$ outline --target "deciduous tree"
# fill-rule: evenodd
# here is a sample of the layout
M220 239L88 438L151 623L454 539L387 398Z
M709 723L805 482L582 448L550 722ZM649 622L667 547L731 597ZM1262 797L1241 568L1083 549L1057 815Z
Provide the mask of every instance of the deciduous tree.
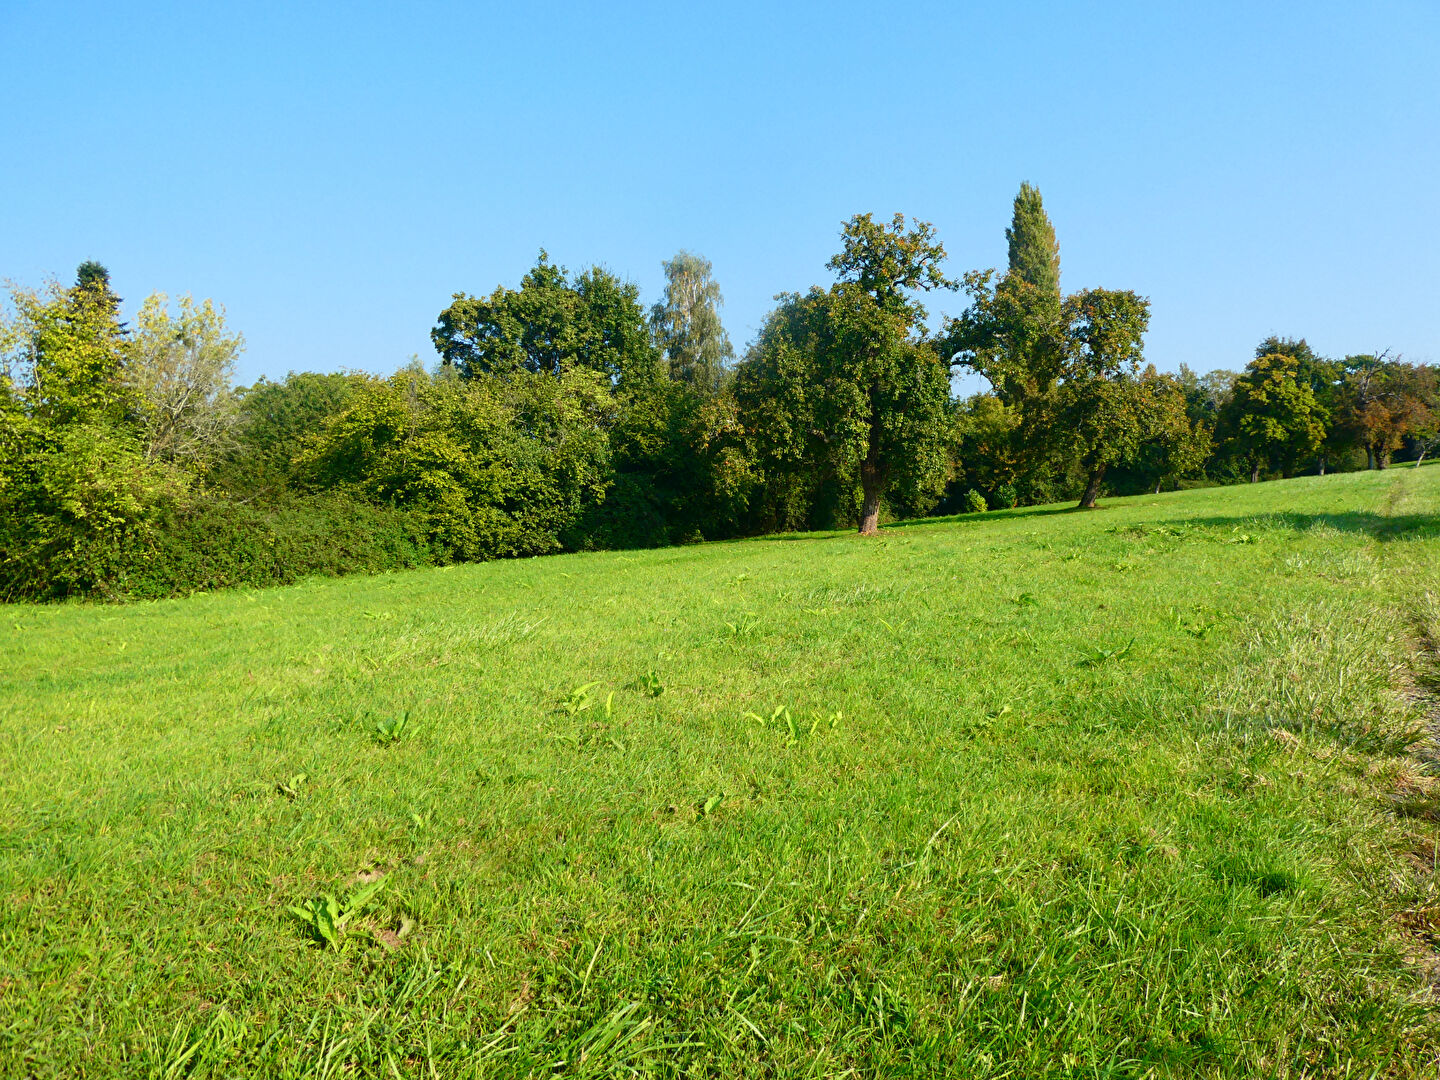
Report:
M1323 442L1329 417L1317 400L1311 382L1300 377L1301 361L1292 353L1269 353L1256 357L1235 381L1231 400L1222 417L1222 432L1250 466L1252 483L1258 481L1262 467L1278 463L1287 474L1299 459L1315 451Z
M1089 289L1065 299L1066 361L1057 394L1055 425L1078 458L1086 481L1078 506L1093 509L1107 468L1135 455L1153 433L1153 409L1136 375L1143 356L1143 338L1148 326L1149 302L1131 291Z
M0 399L0 598L94 593L114 597L152 540L158 510L184 494L184 478L164 465L144 460L134 426L140 399L126 380L126 335L103 267L86 263L69 289L52 283L41 291L12 289L13 314L0 335L6 353Z
M235 361L244 347L243 336L227 331L223 309L207 299L197 304L189 294L180 297L172 314L168 296L158 293L145 299L127 344L126 382L137 391L142 444L147 459L172 461L195 467L213 460L228 446L236 415L233 377Z
M1196 472L1202 467L1212 450L1211 432L1205 421L1191 420L1184 384L1174 376L1157 372L1151 364L1139 376L1146 412L1146 436L1135 455L1134 466L1138 472L1154 481L1156 494L1163 484Z
M940 268L946 254L928 222L908 224L902 214L885 224L864 213L844 223L842 250L827 263L839 279L832 288L784 298L781 311L767 326L741 394L772 413L784 402L786 414L763 438L776 438L793 456L823 456L838 475L854 477L862 491L858 530L866 536L878 533L881 504L892 485L903 487L912 502L927 494L933 500L943 482L946 465L948 370L923 329L926 313L915 294L932 289L953 287Z
M970 298L970 307L957 319L948 321L941 345L952 362L969 367L986 377L1002 400L1015 406L1045 398L1059 378L1065 355L1059 252L1054 229L1045 211L1039 190L1024 182L1014 200L1011 226L1006 229L1009 267L997 283L994 270L965 273L961 285Z
M518 291L501 286L485 298L456 293L430 334L443 363L457 369L464 378L526 370L559 378L567 370L582 368L602 373L617 387L653 381L659 372L658 357L635 284L623 282L601 267L593 267L572 280L564 268L551 263L543 250L533 268L525 275Z
M81 420L122 424L135 410L135 395L125 381L125 330L119 320L118 299L109 291L108 277L97 264L83 264L75 286L66 289L53 282L41 290L11 289L11 299L15 312L10 336L12 351L8 363L26 402L26 411L44 424L61 425Z
M353 491L374 502L422 512L430 523L433 544L453 558L476 559L549 553L563 547L565 534L590 503L603 498L608 475L606 433L615 401L598 372L580 369L563 371L558 379L545 372L513 371L507 376L460 380L434 379L416 364L385 380L367 379L354 389L347 406L304 442L296 463L314 490Z
M683 250L663 264L666 281L663 299L651 309L651 322L657 345L666 360L670 378L712 391L719 388L734 354L732 345L718 313L723 301L719 286L713 279L711 261L698 255Z
M1041 194L1036 187L1024 182L1014 200L1011 226L1006 231L1009 277L1024 282L1042 294L1058 300L1061 294L1059 249L1054 228L1044 208Z
M1368 468L1379 469L1387 468L1392 455L1412 432L1425 427L1430 417L1430 372L1396 360L1385 352L1347 356L1343 363L1343 401L1340 407L1337 426L1354 443L1365 449Z
M1416 393L1421 407L1417 413L1410 432L1416 454L1415 466L1418 467L1427 455L1440 445L1440 375L1434 367L1429 365L1417 365L1414 374Z

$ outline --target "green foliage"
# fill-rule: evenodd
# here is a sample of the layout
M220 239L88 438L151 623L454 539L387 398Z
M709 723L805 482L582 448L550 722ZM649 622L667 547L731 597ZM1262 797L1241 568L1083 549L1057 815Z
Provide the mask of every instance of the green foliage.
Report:
M1106 476L1116 470L1147 478L1149 483L1195 471L1208 453L1209 433L1189 419L1184 391L1171 377L1140 371L1144 334L1149 321L1149 302L1129 291L1087 289L1052 304L1030 285L1010 276L992 291L986 275L968 276L972 304L963 317L948 324L946 342L969 344L957 354L962 361L986 374L1003 392L976 396L960 408L958 428L961 467L966 478L993 492L992 505L1054 499L1072 491L1081 495L1081 505L1092 506Z
M232 385L235 360L244 347L243 337L226 330L223 306L217 308L209 298L197 304L188 294L180 297L172 314L168 296L156 293L144 301L126 345L125 382L136 392L141 442L146 459L182 463L193 469L214 461L230 446L236 412Z
M1186 411L1193 425L1205 427L1213 431L1217 425L1219 416L1232 397L1234 380L1238 377L1237 373L1224 369L1219 369L1200 375L1182 363L1176 378L1185 397Z
M826 454L810 418L816 410L819 391L813 380L814 364L805 339L811 330L804 297L787 294L771 314L737 371L734 386L740 424L747 438L760 486L750 505L752 519L760 531L802 527L813 522L812 513L826 486L854 487L854 475L835 478L836 462Z
M981 513L986 512L989 508L985 498L981 493L972 488L966 493L965 500L965 511L969 513Z
M841 280L827 291L785 296L736 376L742 426L751 434L766 479L775 476L764 499L789 521L818 502L817 486L833 478L839 487L859 485L862 497L858 515L861 532L876 532L881 502L892 486L910 506L933 506L946 478L948 371L924 331L925 311L912 292L951 285L939 269L945 253L927 222L907 227L903 214L882 225L866 213L845 223L843 251L829 261Z
M413 367L391 378L365 380L354 387L349 404L305 442L295 461L303 482L314 489L350 491L374 503L414 511L427 523L430 544L447 557L468 560L549 553L562 549L562 538L588 507L605 497L608 449L604 430L612 415L612 399L596 373L581 369L563 371L559 377L516 370L504 377L473 378L462 381L436 379Z
M306 440L349 405L357 389L366 383L365 375L341 374L291 373L278 383L262 378L251 387L236 390L237 405L231 443L208 471L213 486L245 498L276 498L301 485L301 475L295 464Z
M240 586L260 587L290 584L309 577L386 572L432 564L436 557L427 539L427 523L419 514L385 506L375 506L342 491L310 495L290 494L255 502L238 502L218 493L191 495L155 523L145 551L135 557L114 594L137 598L153 598Z
M671 378L714 392L724 383L727 365L733 358L733 347L721 321L718 308L724 303L718 284L713 279L711 261L684 250L663 264L666 281L663 299L652 307L650 320L657 346L667 362Z
M1158 491L1163 484L1198 472L1212 453L1211 430L1203 424L1191 421L1184 385L1176 377L1156 372L1152 364L1139 377L1146 419L1146 437L1127 463L1148 485L1153 483Z
M0 599L47 599L90 594L112 599L130 594L156 539L159 517L185 494L184 479L164 467L146 462L131 431L101 422L73 422L54 428L13 412L3 420L6 455L0 466Z
M534 266L523 278L519 291L500 287L483 299L457 292L430 334L443 362L468 378L526 372L556 377L579 368L595 372L621 385L647 383L658 376L659 360L635 286L595 266L572 280L564 268L551 263L543 250Z
M1096 646L1089 646L1082 650L1082 657L1078 662L1078 666L1093 667L1112 662L1122 660L1129 656L1135 643L1134 637L1120 646L1108 648Z
M1028 183L1023 183L1015 198L1011 226L1006 229L1009 276L1025 283L1042 295L1051 296L1058 302L1060 295L1060 256L1055 231L1045 211L1039 190Z
M351 920L372 903L385 884L383 877L358 887L341 902L331 893L288 908L289 912L309 929L317 942L326 948L339 950L342 945L344 931Z
M712 394L690 383L664 380L620 394L615 402L616 416L608 431L610 482L603 502L591 504L567 536L568 546L605 548L646 547L735 535L740 529L756 475L738 417L735 398L727 393Z
M184 494L187 479L164 464L146 461L131 420L141 401L127 382L125 333L118 316L118 299L110 292L107 273L97 264L84 264L72 289L52 284L41 292L11 289L12 314L0 327L5 374L0 384L0 597L11 599L93 594L112 597L125 594L125 581L151 541L157 517Z
M950 289L956 286L940 269L946 255L930 223L917 220L907 225L906 217L898 212L889 223L877 222L869 212L850 218L842 227L842 250L827 262L827 268L834 270L840 283L854 286L885 310L904 314L906 332L916 329L926 318L925 309L916 302L914 294L939 288Z
M416 361L392 378L304 373L235 390L230 379L242 343L213 302L150 296L127 330L103 265L82 265L74 287L12 292L12 315L0 321L0 591L11 597L155 597L233 584L290 582L301 576L581 550L659 546L790 529L877 528L880 520L973 508L975 496L997 509L1073 497L1092 507L1103 485L1113 493L1355 465L1362 453L1379 469L1397 452L1422 458L1439 444L1435 372L1381 355L1327 361L1300 339L1267 338L1245 374L1141 371L1149 302L1126 290L1060 292L1058 244L1037 189L1025 183L1014 201L1007 270L965 273L966 310L932 336L920 293L957 286L942 270L945 253L930 224L861 214L844 223L834 285L783 295L736 371L709 261L685 251L665 263L666 291L646 316L636 288L597 266L573 276L543 253L518 286L478 297L457 293L431 333L442 363L432 375ZM967 366L989 379L992 391L955 402L947 380L952 365Z
M1008 270L996 285L991 285L995 271L974 271L964 274L962 286L971 299L968 309L957 319L948 320L942 339L946 359L963 364L986 377L1004 402L1021 407L1031 399L1043 399L1063 374L1066 346L1062 309L1059 251L1054 232L1037 189L1025 182L1015 198L1011 226L1007 228Z
M1149 317L1149 303L1132 292L1094 289L1075 294L1065 300L1067 359L1063 380L1055 396L1056 432L1074 453L1086 478L1080 506L1093 506L1107 469L1137 454L1155 434L1154 398L1136 377Z
M1340 366L1340 392L1332 396L1339 399L1334 412L1336 443L1356 445L1364 449L1371 467L1382 468L1388 466L1393 452L1401 448L1409 436L1426 434L1433 425L1437 398L1435 373L1431 367L1399 363L1387 354L1347 356Z
M1015 481L1026 471L1025 450L1021 436L1022 411L1016 406L1007 404L994 394L976 394L954 406L956 476L951 489L958 493L972 487L983 492L997 493L1003 487L1015 488Z
M943 356L984 376L995 390L962 405L958 418L959 473L997 496L1002 488L1018 501L1037 502L1079 493L1082 506L1092 506L1107 474L1159 483L1166 477L1195 471L1208 450L1214 410L1192 412L1189 406L1203 395L1194 375L1181 394L1187 417L1179 418L1171 389L1160 376L1139 377L1143 335L1148 324L1148 302L1128 291L1096 289L1061 297L1058 246L1038 191L1026 183L1016 197L1011 227L1007 231L1009 270L996 284L994 271L972 271L961 283L971 302L960 317L947 320L939 340Z
M117 310L121 300L112 293L109 270L96 260L86 260L77 267L75 288L91 291L102 296L110 307Z
M399 742L408 733L410 712L406 710L396 715L379 719L374 726L375 740L381 745L387 745Z
M125 423L139 402L124 378L126 358L125 333L118 316L118 301L108 290L108 278L93 273L85 277L87 283L66 289L52 283L41 291L11 288L11 301L15 313L4 342L10 355L5 358L29 416L48 426L84 423L116 425Z
M1277 464L1288 474L1298 462L1319 448L1325 436L1329 416L1317 400L1312 385L1300 377L1301 363L1293 354L1278 352L1257 356L1235 381L1231 400L1221 418L1221 432L1252 467L1252 479L1258 479L1260 468Z
M605 684L602 680L596 680L578 686L571 690L560 703L560 708L567 715L573 717L594 707L599 700L598 689Z
M1416 399L1406 436L1411 442L1416 454L1416 466L1440 444L1440 371L1428 364L1415 367L1411 389Z
M1067 340L1060 299L1011 274L994 284L994 270L965 272L960 283L970 302L961 316L947 320L940 338L941 352L954 364L969 368L990 381L997 396L1008 405L1023 407L1029 400L1043 400L1062 376L1067 356Z

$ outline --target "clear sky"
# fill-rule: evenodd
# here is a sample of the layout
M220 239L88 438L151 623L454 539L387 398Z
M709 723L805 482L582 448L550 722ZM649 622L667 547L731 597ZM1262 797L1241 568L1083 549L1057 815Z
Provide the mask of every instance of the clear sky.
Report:
M248 340L241 380L305 369L394 370L412 353L434 360L427 332L452 293L515 285L541 246L573 269L600 262L657 297L661 262L683 246L710 256L727 299L725 319L738 346L750 340L777 292L825 282L841 220L858 211L905 212L934 222L958 271L1003 263L1010 202L1022 179L1039 185L1060 238L1064 287L1135 288L1154 301L1148 356L1163 368L1241 367L1264 335L1303 336L1329 356L1390 347L1415 360L1440 360L1440 1L1383 3L551 4L56 3L52 0L0 0L0 277L34 285L91 257L105 263L130 310L151 290L215 297ZM940 296L932 309L958 311L958 296Z

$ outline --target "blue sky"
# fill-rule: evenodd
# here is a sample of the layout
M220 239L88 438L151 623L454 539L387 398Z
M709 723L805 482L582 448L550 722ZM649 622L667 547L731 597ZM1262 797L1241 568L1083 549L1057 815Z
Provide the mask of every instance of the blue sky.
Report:
M0 276L33 285L90 257L106 263L129 307L153 290L215 297L248 340L241 380L304 369L392 371L413 352L433 361L428 332L451 293L514 285L542 246L572 269L599 262L657 296L661 261L683 246L710 256L727 299L725 319L738 346L750 340L777 292L824 282L841 220L858 211L914 214L935 223L955 270L1003 264L1010 201L1022 179L1039 185L1060 237L1064 286L1134 288L1154 301L1147 355L1161 367L1240 367L1265 334L1302 335L1331 356L1389 346L1416 360L1440 360L1440 3L619 5L615 4L77 4L0 0ZM931 308L958 311L960 297L940 296Z

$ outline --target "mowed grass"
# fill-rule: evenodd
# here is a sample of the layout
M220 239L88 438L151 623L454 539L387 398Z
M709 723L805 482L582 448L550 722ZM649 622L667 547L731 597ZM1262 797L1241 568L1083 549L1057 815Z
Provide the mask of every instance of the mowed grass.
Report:
M906 524L875 540L837 534L495 563L133 605L0 608L0 1075L21 1076L1435 1076L1440 1032L1424 972L1440 915L1430 778L1407 750L1425 719L1426 652L1440 636L1440 468L1402 469L1111 501L1093 514L1045 508ZM329 896L342 916L334 948L289 910Z

